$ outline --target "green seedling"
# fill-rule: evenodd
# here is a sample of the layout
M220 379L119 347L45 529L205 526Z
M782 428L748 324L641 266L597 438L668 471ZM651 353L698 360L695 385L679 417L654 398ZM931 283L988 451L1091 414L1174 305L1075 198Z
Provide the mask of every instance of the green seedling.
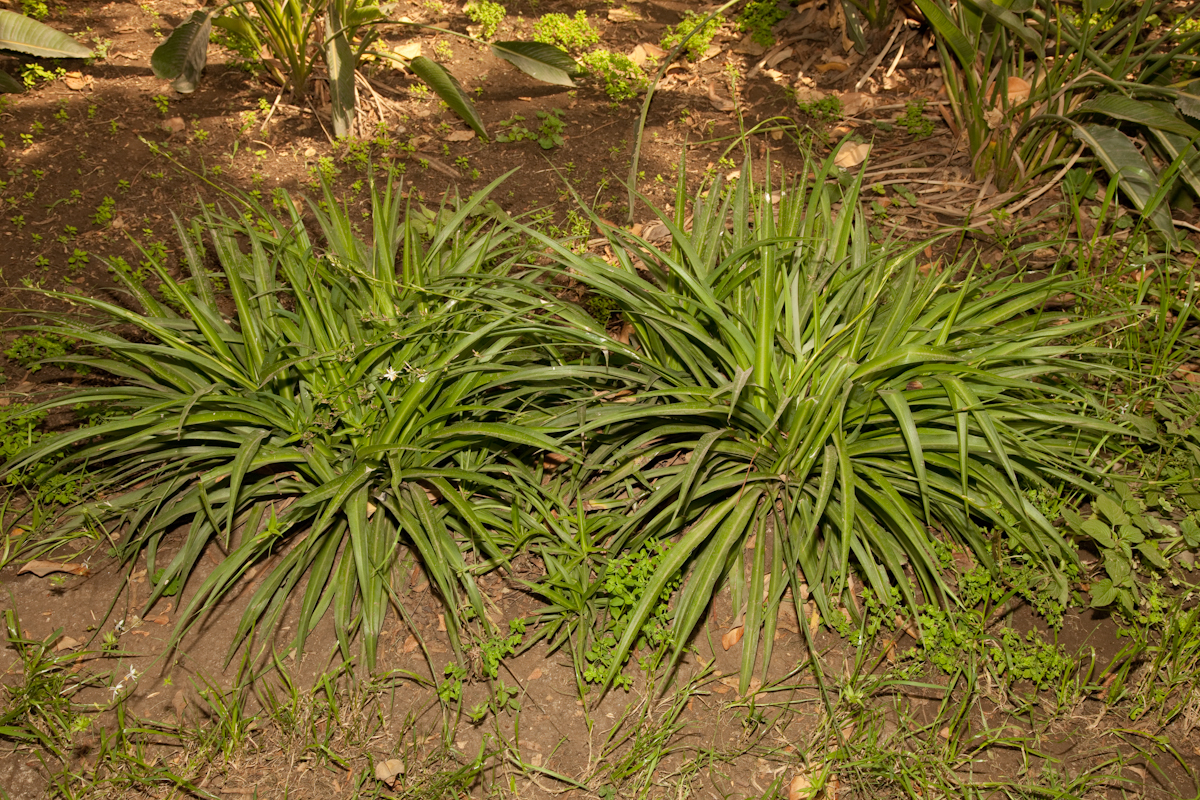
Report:
M499 26L505 18L507 13L505 6L491 0L471 0L464 8L464 12L472 22L480 26L479 34L482 39L489 40L494 37Z
M688 40L684 50L689 60L696 61L707 51L714 37L725 22L724 17L718 14ZM659 43L663 49L670 51L703 24L708 14L698 14L692 11L685 11L683 20L666 32Z

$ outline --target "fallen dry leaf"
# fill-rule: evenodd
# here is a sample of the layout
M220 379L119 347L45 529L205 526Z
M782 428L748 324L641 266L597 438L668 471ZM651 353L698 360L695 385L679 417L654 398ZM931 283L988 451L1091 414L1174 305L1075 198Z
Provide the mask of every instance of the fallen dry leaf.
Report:
M864 92L845 92L838 95L844 115L848 117L856 116L865 109L870 108L873 104L873 96Z
M401 760L393 758L376 764L375 775L377 779L385 783L391 788L395 783L399 776L403 775L405 771L405 766Z
M812 785L811 781L803 771L794 776L789 785L788 794L788 800L803 800L811 796Z
M463 142L471 140L475 137L475 131L467 129L469 130L461 130L451 131L450 133L443 137L446 141L453 142Z
M730 99L725 98L717 94L713 87L710 83L706 88L708 97L715 110L724 112L733 111L736 107L736 103Z
M764 61L766 68L773 68L789 58L794 54L793 48L789 46L785 46L774 51L767 55Z
M165 614L160 614L148 620L159 625L165 625L169 624L169 617Z
M1187 383L1200 384L1200 366L1189 363L1185 363L1175 370L1174 377L1181 379Z
M55 651L60 652L69 650L73 650L81 646L80 642L68 636L63 636L55 646Z
M1029 99L1031 88L1030 83L1022 78L1015 76L1010 76L1007 81L1007 99L1010 104L1017 104L1025 101Z
M865 143L848 143L836 155L834 161L835 165L843 169L849 169L857 166L861 164L866 160L871 148L869 144Z
M446 632L447 630L444 614L438 614L438 621L437 632Z
M637 21L642 18L638 13L627 8L615 8L608 10L607 15L609 21L617 23Z
M94 82L92 76L83 74L77 71L67 72L64 78L64 82L69 90L76 91L81 91L91 88Z
M752 36L747 35L733 47L734 53L756 57L763 55L767 51L764 46L754 41Z
M741 641L744 635L744 626L738 626L733 628L723 635L721 641L724 650L727 651L734 645Z
M527 681L531 681L540 679L543 675L543 671L539 668L535 668L527 677Z
M20 568L17 573L19 575L27 572L32 573L41 578L53 573L64 572L76 575L83 576L90 574L88 567L84 564L78 563L62 563L40 560L32 560Z
M832 71L843 72L848 69L848 65L841 62L828 62L816 65L816 70L819 72L824 73Z
M419 643L417 637L411 633L406 639L402 646L402 652L407 654L413 652L418 647Z
M422 55L422 47L420 41L413 41L395 47L392 52L406 60L411 60Z

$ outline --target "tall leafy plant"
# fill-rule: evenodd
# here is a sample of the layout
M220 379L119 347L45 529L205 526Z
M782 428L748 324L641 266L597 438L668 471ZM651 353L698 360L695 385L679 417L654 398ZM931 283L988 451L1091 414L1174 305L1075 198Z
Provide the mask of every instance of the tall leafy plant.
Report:
M992 175L1001 190L1014 190L1063 165L1068 150L1080 145L1089 150L1132 203L1174 244L1177 239L1166 202L1181 179L1200 195L1200 154L1195 148L1200 100L1200 31L1185 32L1200 11L1194 7L1177 19L1169 19L1170 3L1085 0L1079 12L1047 0L914 0L934 29L950 102L958 126L965 132L978 178ZM1161 169L1141 153L1139 138L1170 168Z
M534 232L560 267L619 313L629 328L629 343L611 338L594 352L621 388L603 387L588 408L569 412L576 425L565 441L585 453L579 502L621 514L620 528L604 540L609 557L659 539L673 541L612 652L611 681L669 582L683 575L672 622L676 658L723 583L731 581L744 623L742 686L747 687L760 649L769 663L777 613L789 590L797 607L810 592L827 621L852 606L849 587L854 574L885 598L895 589L912 603L950 597L935 550L939 540L965 546L985 565L1003 543L1040 564L1048 590L1065 600L1075 551L1027 498L1029 488L1066 483L1097 490L1083 457L1106 436L1123 432L1087 413L1092 400L1071 378L1086 368L1078 358L1087 351L1063 343L1092 324L1041 312L1043 302L1073 285L1057 278L1033 282L961 278L956 268L924 276L918 268L919 247L900 249L871 244L859 206L860 178L838 180L831 160L798 171L799 183L755 185L749 162L735 187L720 180L689 197L681 168L674 216L657 212L673 236L668 250L602 223L614 255L610 262L579 253ZM597 327L580 318L565 333L593 342ZM559 608L571 597L556 589Z
M391 573L402 545L416 554L444 603L456 647L467 619L491 632L473 574L505 560L494 538L514 503L502 478L504 460L516 449L557 445L523 419L543 391L544 375L523 372L539 360L537 346L526 338L527 318L545 308L520 273L513 236L481 211L488 189L460 205L447 205L426 230L391 184L372 187L372 242L359 239L345 210L327 193L326 210L313 206L320 238L310 237L294 204L280 217L252 203L232 218L210 215L178 230L189 279L182 285L156 264L167 304L133 281L126 284L143 311L84 296L70 297L107 320L98 327L68 317L44 328L85 343L96 355L78 357L96 373L111 376L113 385L76 390L43 405L44 410L96 402L115 410L105 421L42 440L4 465L2 475L36 466L44 478L83 462L114 487L109 498L74 509L63 525L94 519L118 534L117 553L127 561L143 553L156 580L150 604L176 580L189 580L206 548L220 552L220 566L190 590L176 636L229 594L256 564L266 566L234 637L230 652L254 633L273 634L288 597L300 595L294 645L301 649L314 625L331 609L343 653L357 631L370 666L392 591ZM214 265L227 282L232 308L222 304L209 278ZM168 548L168 533L184 530L183 543Z
M390 21L373 0L235 0L215 8L196 11L155 50L150 63L157 77L170 81L177 92L190 93L196 89L207 61L207 49L214 24L243 39L260 58L265 71L298 98L305 97L315 67L323 62L327 69L334 130L339 137L351 133L356 111L355 70L378 37L378 25ZM541 81L573 86L572 76L579 71L578 65L562 50L542 43L513 41L488 44L493 53ZM437 62L421 55L404 63L483 138L487 133L470 99L453 75ZM438 28L430 28L446 34L481 42L463 34ZM393 52L377 54L398 59Z

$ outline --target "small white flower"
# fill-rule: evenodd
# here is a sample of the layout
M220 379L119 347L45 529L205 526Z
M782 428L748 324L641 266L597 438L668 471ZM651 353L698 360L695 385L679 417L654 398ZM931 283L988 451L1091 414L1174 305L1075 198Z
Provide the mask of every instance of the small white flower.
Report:
M382 376L387 380L393 382L399 378L400 374L394 367L388 367Z
M129 669L129 672L125 680L134 681L139 677L139 674L133 666L131 665Z
M116 698L124 688L124 682L120 682L114 686L110 688L113 694L114 701Z

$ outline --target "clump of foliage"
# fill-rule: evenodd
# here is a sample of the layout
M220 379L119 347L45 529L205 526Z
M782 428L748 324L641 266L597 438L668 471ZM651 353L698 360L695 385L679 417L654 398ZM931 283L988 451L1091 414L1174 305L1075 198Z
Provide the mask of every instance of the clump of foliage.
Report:
M46 362L61 368L66 368L66 363L54 360L64 358L71 348L72 342L68 337L50 333L34 333L17 337L3 353L6 357L31 372L38 372Z
M521 124L527 119L522 115L516 115L499 123L500 131L496 135L496 140L502 142L515 142L525 140L537 141L541 149L549 150L566 143L562 135L566 125L561 109L551 109L547 111L540 110L535 113L541 122L536 132Z
M371 187L373 235L368 245L330 191L313 210L321 236L319 250L304 228L302 211L286 199L280 215L249 200L243 212L227 218L208 211L191 227L180 225L181 254L193 291L183 291L160 264L150 264L178 312L131 279L124 282L141 312L82 295L73 299L138 333L127 340L116 326L96 327L66 319L47 327L43 335L69 335L107 354L80 358L120 380L116 386L77 389L38 406L38 412L102 399L122 410L104 423L46 437L6 462L0 477L27 470L44 480L86 463L100 481L119 480L125 491L75 508L60 522L63 530L90 519L124 532L115 550L126 561L146 552L148 574L159 576L149 603L191 574L207 543L220 540L228 555L182 610L177 634L221 601L247 569L288 543L287 555L267 572L231 642L231 651L254 634L273 635L285 603L306 578L293 645L301 650L311 626L331 612L345 653L357 633L370 666L388 605L388 577L402 540L416 553L448 609L447 620L456 648L467 623L481 639L493 634L460 542L469 537L495 556L513 504L500 465L514 449L560 447L521 411L538 407L544 379L521 370L537 360L538 344L527 340L528 321L548 303L517 259L522 245L484 208L487 190L462 204L448 200L423 234L402 211L407 205L392 184ZM237 313L221 311L211 279L209 257L219 262ZM157 555L162 538L183 525L187 542L169 560Z
M603 80L606 94L615 102L630 99L645 91L649 85L649 79L644 70L624 54L614 53L601 47L579 56L578 61L585 69Z
M505 6L491 0L473 0L463 9L470 20L480 26L480 34L483 39L490 39L494 37L499 26L508 13Z
M580 51L597 44L600 40L600 32L589 21L585 11L580 10L572 17L562 13L545 14L534 23L532 39L536 42L558 46L568 51Z
M927 102L923 97L906 103L904 112L897 120L897 125L918 139L925 139L933 134L934 127L932 121L922 115Z
M699 59L707 50L712 40L725 21L722 15L717 15L704 24L707 15L687 11L681 21L665 33L661 41L661 47L669 51L703 25L703 27L688 40L685 50L688 59L694 61Z
M583 677L588 683L601 684L610 672L620 669L628 658L628 653L618 654L617 645L627 633L636 634L635 647L647 646L656 653L672 642L670 599L681 583L678 577L665 583L657 592L649 615L633 631L629 630L634 610L646 597L647 588L671 546L669 542L659 541L622 554L610 562L605 571L602 593L607 603L607 619L601 632L595 635L585 657L587 664ZM627 689L632 685L628 675L619 675L612 684Z
M870 243L856 180L831 209L826 181L835 171L832 157L799 171L800 183L780 186L777 204L768 190L743 179L730 187L719 176L693 196L680 179L673 215L659 214L673 235L669 251L593 219L609 240L615 263L610 264L529 230L571 278L616 303L639 346L632 365L617 357L629 348L609 337L600 362L648 376L620 403L597 399L575 430L589 445L587 500L623 512L617 537L679 538L659 566L614 650L617 663L628 652L664 586L683 572L673 620L674 657L678 657L735 558L752 535L779 563L756 566L744 597L746 618L744 650L755 653L765 621L775 619L786 590L799 598L802 579L825 620L840 615L852 570L884 597L895 587L912 610L921 598L952 598L929 530L941 530L990 570L998 542L1046 575L1045 583L1060 604L1069 598L1069 567L1077 567L1077 552L1024 492L1066 481L1082 492L1103 494L1085 457L1112 430L1136 438L1139 433L1093 417L1074 377L1096 367L1083 360L1094 352L1069 344L1069 330L1087 330L1091 321L1057 323L1036 310L1072 283L1056 277L1039 283L1005 279L949 282L954 270L922 277L915 260L924 244L897 251ZM742 681L747 685L755 664L744 659Z
M786 16L786 12L781 9L777 0L749 0L738 16L737 20L738 30L750 34L753 41L765 47L773 46L775 39L771 29Z
M823 122L831 122L839 120L843 115L843 110L840 98L832 94L820 99L807 102L798 102L797 106L799 110L815 120Z

